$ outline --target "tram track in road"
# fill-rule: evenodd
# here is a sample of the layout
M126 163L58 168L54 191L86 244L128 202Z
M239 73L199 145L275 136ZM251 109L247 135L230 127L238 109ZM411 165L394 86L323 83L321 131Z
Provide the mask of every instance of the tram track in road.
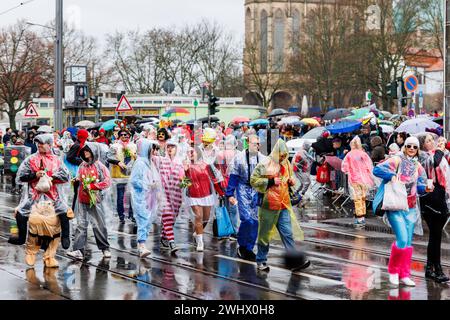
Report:
M148 260L154 261L177 268L182 268L193 273L200 273L206 276L234 282L240 285L275 294L290 298L308 300L308 298L301 297L301 296L266 287L253 283L244 281L234 278L225 276L212 272L193 267L186 264L171 261L151 255L145 259ZM152 282L149 283L124 274L119 272L104 268L86 260L83 260L82 263L102 270L103 271L110 272L129 280L148 284L174 293L188 297L190 299L200 300L201 298L190 295L156 284ZM110 251L116 252L133 256L139 258L138 254L134 253L130 250L121 249L110 245ZM58 251L57 256L62 257L71 261L76 261L68 256L59 252ZM0 231L0 238L7 240L9 236ZM12 218L0 215L0 219L14 221ZM96 246L95 241L87 240L90 245ZM206 278L205 281L209 281Z
M190 295L171 289L158 285L154 283L144 281L127 275L95 264L86 261L82 261L82 263L88 266L93 267L102 271L110 273L115 275L119 277L136 283L140 283L156 287L163 290L168 291L177 295L186 297L187 299L194 300L200 300L199 298L194 296ZM57 252L56 256L57 256L66 260L72 262L75 261L66 255L61 254ZM9 237L4 233L0 231L0 238L1 238L7 241ZM68 299L71 299L67 296L62 296Z

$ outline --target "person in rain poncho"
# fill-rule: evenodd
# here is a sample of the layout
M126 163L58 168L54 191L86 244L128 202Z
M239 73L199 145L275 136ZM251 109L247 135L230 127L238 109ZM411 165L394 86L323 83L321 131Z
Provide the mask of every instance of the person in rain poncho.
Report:
M238 152L231 165L230 176L229 182L226 191L226 195L229 199L231 205L238 205L238 209L240 218L240 224L237 236L239 246L237 252L238 256L246 260L255 261L256 257L253 251L255 245L258 232L258 194L254 188L250 185L250 178L253 171L258 164L266 158L263 154L259 152L259 138L255 135L249 136L249 149ZM236 191L236 199L234 196Z
M378 190L373 203L374 212L385 196L385 184L391 181L395 182L399 181L406 186L407 200L408 206L408 210L400 211L387 211L387 217L396 237L396 241L393 242L388 266L389 282L393 285L398 286L400 282L408 286L415 286L415 284L410 278L410 273L411 261L413 252L412 241L414 229L416 223L420 217L420 213L418 209L418 193L422 194L426 192L426 172L418 160L419 152L419 140L415 137L410 137L405 140L402 154L388 159L375 167L372 173L377 177L381 178L383 181Z
M269 243L274 233L274 228L277 228L283 243L288 252L295 252L294 234L302 238L301 230L295 217L292 209L289 192L289 187L296 184L292 169L288 159L289 152L285 142L279 138L271 153L267 158L257 165L251 176L250 183L255 190L263 195L258 214L258 230L257 245L258 249L256 257L257 267L259 271L269 271L269 267L267 264L267 256L269 249ZM310 262L306 259L303 264L294 269L303 269L309 266Z
M300 148L297 152L292 159L292 163L294 172L297 178L301 183L301 189L299 190L300 194L304 197L311 183L310 173L312 164L315 159L309 155L308 152L311 147L311 143L305 142Z
M49 201L53 204L55 211L59 218L61 225L61 235L62 245L64 249L70 248L70 228L69 219L74 217L72 209L68 207L64 194L61 190L60 186L70 181L70 175L68 171L62 163L59 157L52 153L53 138L53 134L41 134L36 137L35 141L38 145L38 152L26 158L19 168L17 174L17 182L24 184L21 201L16 209L16 220L19 232L18 237L11 237L8 242L14 244L20 245L25 243L27 235L27 222L33 205L41 201ZM45 192L41 192L36 188L41 178L45 175L51 179L51 185L49 191Z
M111 255L109 251L108 234L105 221L105 216L108 204L104 202L105 198L105 193L110 191L111 181L109 170L100 161L100 150L99 143L93 143L87 142L82 149L80 153L83 161L79 168L76 179L80 182L78 190L78 199L75 210L77 218L77 225L73 247L73 251L66 253L72 257L78 259L84 259L84 249L87 242L87 230L90 219L93 223L93 231L97 247L102 251L105 258L109 258Z
M65 154L67 154L74 143L74 142L69 131L64 131L63 136L60 140L59 138L58 144L61 146L64 153Z
M166 145L167 141L170 137L170 135L167 129L165 128L159 128L157 132L157 137L159 145L159 155L161 156L165 156L166 149Z
M224 179L223 185L225 189L228 187L233 161L237 153L237 143L236 138L232 135L226 136L223 144L224 150L221 150L218 155L216 161L216 167L221 173ZM232 205L229 201L229 197L225 197L225 206L229 214L235 233L230 236L230 240L237 240L237 232L239 225L239 221L237 209L237 204Z
M191 181L191 185L187 189L187 193L186 204L190 206L195 215L195 231L193 235L194 239L197 244L196 250L200 252L204 250L203 236L203 232L209 220L212 206L215 204L216 200L214 189L220 197L224 197L224 191L221 185L223 178L214 165L210 165L203 160L201 151L198 146L190 151L190 162L186 161L184 163L185 175Z
M129 176L129 170L128 166L131 166L136 157L136 144L130 141L131 133L125 128L121 128L118 134L119 139L110 145L108 156L108 163L112 165L111 172L111 176L117 188L117 208L119 219L121 224L125 223L125 206L124 208L125 201L124 197L126 192L126 188ZM130 205L128 217L134 223L135 219L133 215L133 206Z
M147 249L145 245L151 226L151 217L156 214L159 208L164 205L162 193L162 184L160 175L151 158L158 153L159 146L157 141L153 141L146 139L139 139L137 146L137 159L134 164L131 172L129 184L131 195L132 205L136 212L137 234L139 257L144 258L152 253Z
M374 185L372 174L373 169L373 165L371 160L367 153L363 149L360 138L357 135L350 143L351 151L348 152L342 163L341 170L348 175L348 179L355 206L355 215L356 217L355 226L359 227L365 225L366 207L366 198L368 189Z
M214 165L216 161L216 158L219 152L219 151L218 147L213 143L215 142L217 137L217 131L211 128L206 128L203 130L203 134L201 139L202 143L199 147L201 154L202 159L209 165Z
M182 191L180 184L184 176L184 169L182 161L177 156L178 143L173 139L169 139L166 144L166 157L154 156L152 159L160 175L165 197L162 208L162 219L161 244L164 249L169 249L173 253L177 251L178 249L175 243L173 228L175 221L180 209L182 200Z

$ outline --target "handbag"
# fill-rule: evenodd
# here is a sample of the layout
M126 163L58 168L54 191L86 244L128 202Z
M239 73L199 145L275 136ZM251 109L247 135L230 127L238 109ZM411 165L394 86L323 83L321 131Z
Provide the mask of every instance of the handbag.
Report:
M50 191L52 185L51 178L46 175L48 174L44 174L39 180L35 187L36 190L42 193L46 193Z
M219 207L215 209L215 217L213 223L213 232L214 236L219 237L226 237L230 236L235 233L229 214L225 206L221 203Z
M407 190L405 184L398 181L393 182L391 181L385 184L383 201L382 210L389 211L407 211L409 210Z
M317 168L317 174L316 181L319 183L326 183L330 182L330 171L328 165L329 164L324 163L324 164Z

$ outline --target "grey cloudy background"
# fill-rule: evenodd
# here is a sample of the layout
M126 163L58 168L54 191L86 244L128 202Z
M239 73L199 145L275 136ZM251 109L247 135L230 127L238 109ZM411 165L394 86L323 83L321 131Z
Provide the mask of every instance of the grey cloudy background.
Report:
M65 20L85 32L102 40L107 33L112 33L116 30L126 30L139 28L142 30L154 27L162 27L179 26L189 23L194 23L204 18L217 22L225 27L227 31L232 32L238 41L244 38L244 0L123 0L64 0L64 16ZM55 0L33 0L33 1L9 12L4 14L0 14L0 27L15 23L20 18L34 23L45 24L55 17ZM18 5L25 0L0 0L0 13Z

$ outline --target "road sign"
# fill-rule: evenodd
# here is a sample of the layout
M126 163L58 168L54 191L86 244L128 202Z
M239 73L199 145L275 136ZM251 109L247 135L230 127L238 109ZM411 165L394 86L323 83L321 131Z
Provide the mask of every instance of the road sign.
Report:
M30 118L35 117L39 117L39 115L37 111L37 108L35 104L31 102L28 106L25 113L24 117L28 117Z
M198 107L199 103L198 99L195 99L193 102L194 107Z
M125 95L122 95L122 96L115 110L117 112L121 112L132 111L133 109L131 105L127 99Z
M372 91L367 91L366 94L366 101L369 102L372 100L372 95L374 95L370 92Z
M407 91L411 93L415 92L418 88L418 82L419 84L417 77L413 75L409 76L404 80L404 86L406 90Z

